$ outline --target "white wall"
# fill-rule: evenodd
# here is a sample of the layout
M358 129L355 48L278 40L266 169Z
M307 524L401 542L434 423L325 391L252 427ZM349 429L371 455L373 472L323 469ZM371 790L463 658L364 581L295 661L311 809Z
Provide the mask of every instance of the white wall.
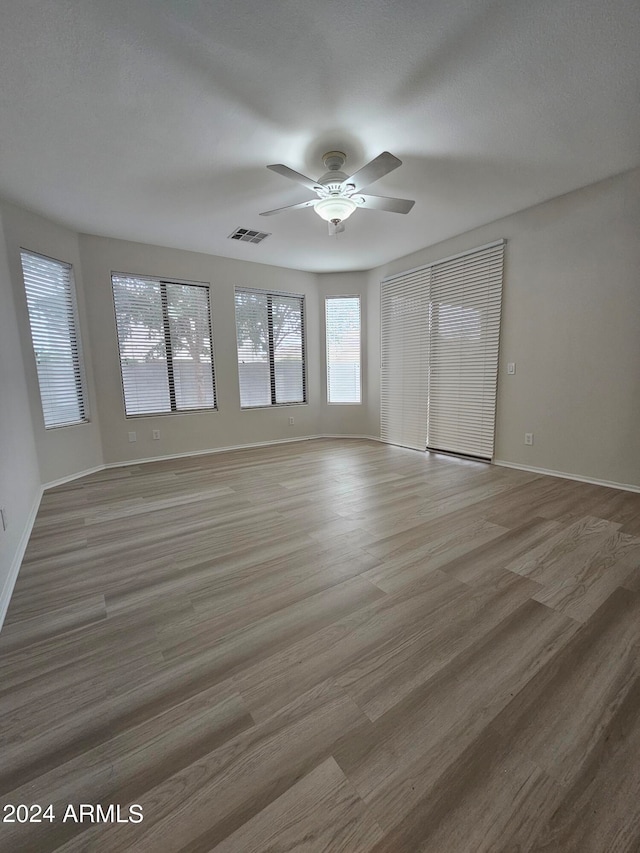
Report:
M85 309L85 294L77 234L51 221L11 204L3 203L2 211L9 269L16 312L15 324L23 356L30 415L39 464L41 483L46 484L98 466L102 463L101 437L96 411L92 364L92 345L87 333ZM45 430L37 377L37 370L32 346L20 256L20 247L72 264L74 275L87 386L89 423L62 428Z
M397 260L369 273L369 433L379 435L379 282L384 277L503 237L507 238L495 454L497 460L622 484L640 485L640 169L602 181ZM534 432L534 446L524 446L524 432ZM516 376L506 375L506 362L517 363Z
M40 495L40 478L28 396L28 389L9 268L0 211L0 505L6 509L7 530L3 532L0 525L0 626L4 616L32 520Z
M87 283L87 309L95 372L105 462L109 463L317 435L321 407L320 332L318 291L315 274L189 252L81 234L80 241L83 272ZM173 414L125 418L110 275L112 271L210 283L218 412ZM254 287L303 294L306 298L306 317L308 404L304 405L245 410L240 409L235 328L234 286ZM128 431L137 432L137 443L128 442ZM161 440L152 440L152 429L160 429ZM294 426L289 425L289 417L294 417Z

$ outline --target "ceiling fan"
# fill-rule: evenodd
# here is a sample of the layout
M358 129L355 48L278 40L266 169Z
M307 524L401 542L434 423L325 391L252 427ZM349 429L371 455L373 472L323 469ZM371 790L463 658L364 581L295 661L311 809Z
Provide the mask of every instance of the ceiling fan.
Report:
M383 152L349 177L342 170L347 155L339 151L330 151L322 157L327 172L315 181L282 164L267 165L268 169L299 183L316 193L317 197L310 200L261 213L262 216L268 216L288 210L313 206L317 214L328 222L329 234L333 235L345 230L343 222L359 207L405 214L411 210L415 202L411 200L364 194L361 191L402 164L401 160L388 152Z

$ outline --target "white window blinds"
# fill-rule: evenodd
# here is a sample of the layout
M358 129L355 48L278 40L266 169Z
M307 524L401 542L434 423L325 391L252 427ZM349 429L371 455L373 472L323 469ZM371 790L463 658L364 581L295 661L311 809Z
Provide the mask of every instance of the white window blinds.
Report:
M431 270L431 321L429 375L429 410L427 443L428 447L488 459L493 458L496 398L504 245L500 244L433 266Z
M22 249L21 258L32 339L36 362L45 428L61 427L87 421L80 347L76 315L74 286L71 265L27 251Z
M297 295L237 288L235 294L238 365L241 407L248 408L306 402L306 367L304 321L304 298Z
M420 449L431 448L489 459L493 456L497 373L503 269L504 240L383 281L381 288L381 437L388 442Z
M429 288L430 270L423 269L381 283L381 438L387 442L421 450L426 448L428 391L429 317Z
M326 351L327 367L327 399L329 404L344 403L357 404L361 402L361 339L360 296L351 297L328 297L325 302Z
M216 408L216 400L212 346L209 289L207 285L179 283L144 277L113 274L112 281L126 416L190 411Z

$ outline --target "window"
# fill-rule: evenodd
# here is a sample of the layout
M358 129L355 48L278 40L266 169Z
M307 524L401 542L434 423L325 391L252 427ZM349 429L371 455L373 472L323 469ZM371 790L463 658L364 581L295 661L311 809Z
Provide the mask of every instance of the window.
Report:
M72 266L22 249L21 258L30 325L45 425L46 429L87 422L80 345L78 333Z
M327 400L329 404L342 403L360 404L361 400L361 357L360 296L350 297L328 297L325 302L327 374Z
M216 405L212 344L209 287L203 284L181 283L146 277L112 274L112 281L126 416L131 416L214 409Z
M235 295L238 364L241 406L245 408L302 403L306 403L306 366L304 324L304 297L297 295L236 288Z
M389 278L382 283L381 294L382 345L381 436L389 442L422 449L426 447L488 459L493 456L504 248L504 240Z

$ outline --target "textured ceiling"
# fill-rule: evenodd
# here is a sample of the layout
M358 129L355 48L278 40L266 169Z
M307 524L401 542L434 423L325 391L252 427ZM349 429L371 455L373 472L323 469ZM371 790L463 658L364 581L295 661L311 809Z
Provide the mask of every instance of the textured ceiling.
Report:
M635 0L340 0L75 0L23 0L2 5L0 33L0 194L81 231L315 271L366 269L640 163L640 4ZM417 199L408 216L358 209L338 237L329 238L325 225L311 208L261 218L258 212L305 200L309 191L265 169L268 163L283 163L316 179L324 170L320 155L335 147L348 153L346 172L352 172L385 149L403 159L403 165L370 188L373 193ZM234 242L227 237L238 226L273 232L261 245Z

